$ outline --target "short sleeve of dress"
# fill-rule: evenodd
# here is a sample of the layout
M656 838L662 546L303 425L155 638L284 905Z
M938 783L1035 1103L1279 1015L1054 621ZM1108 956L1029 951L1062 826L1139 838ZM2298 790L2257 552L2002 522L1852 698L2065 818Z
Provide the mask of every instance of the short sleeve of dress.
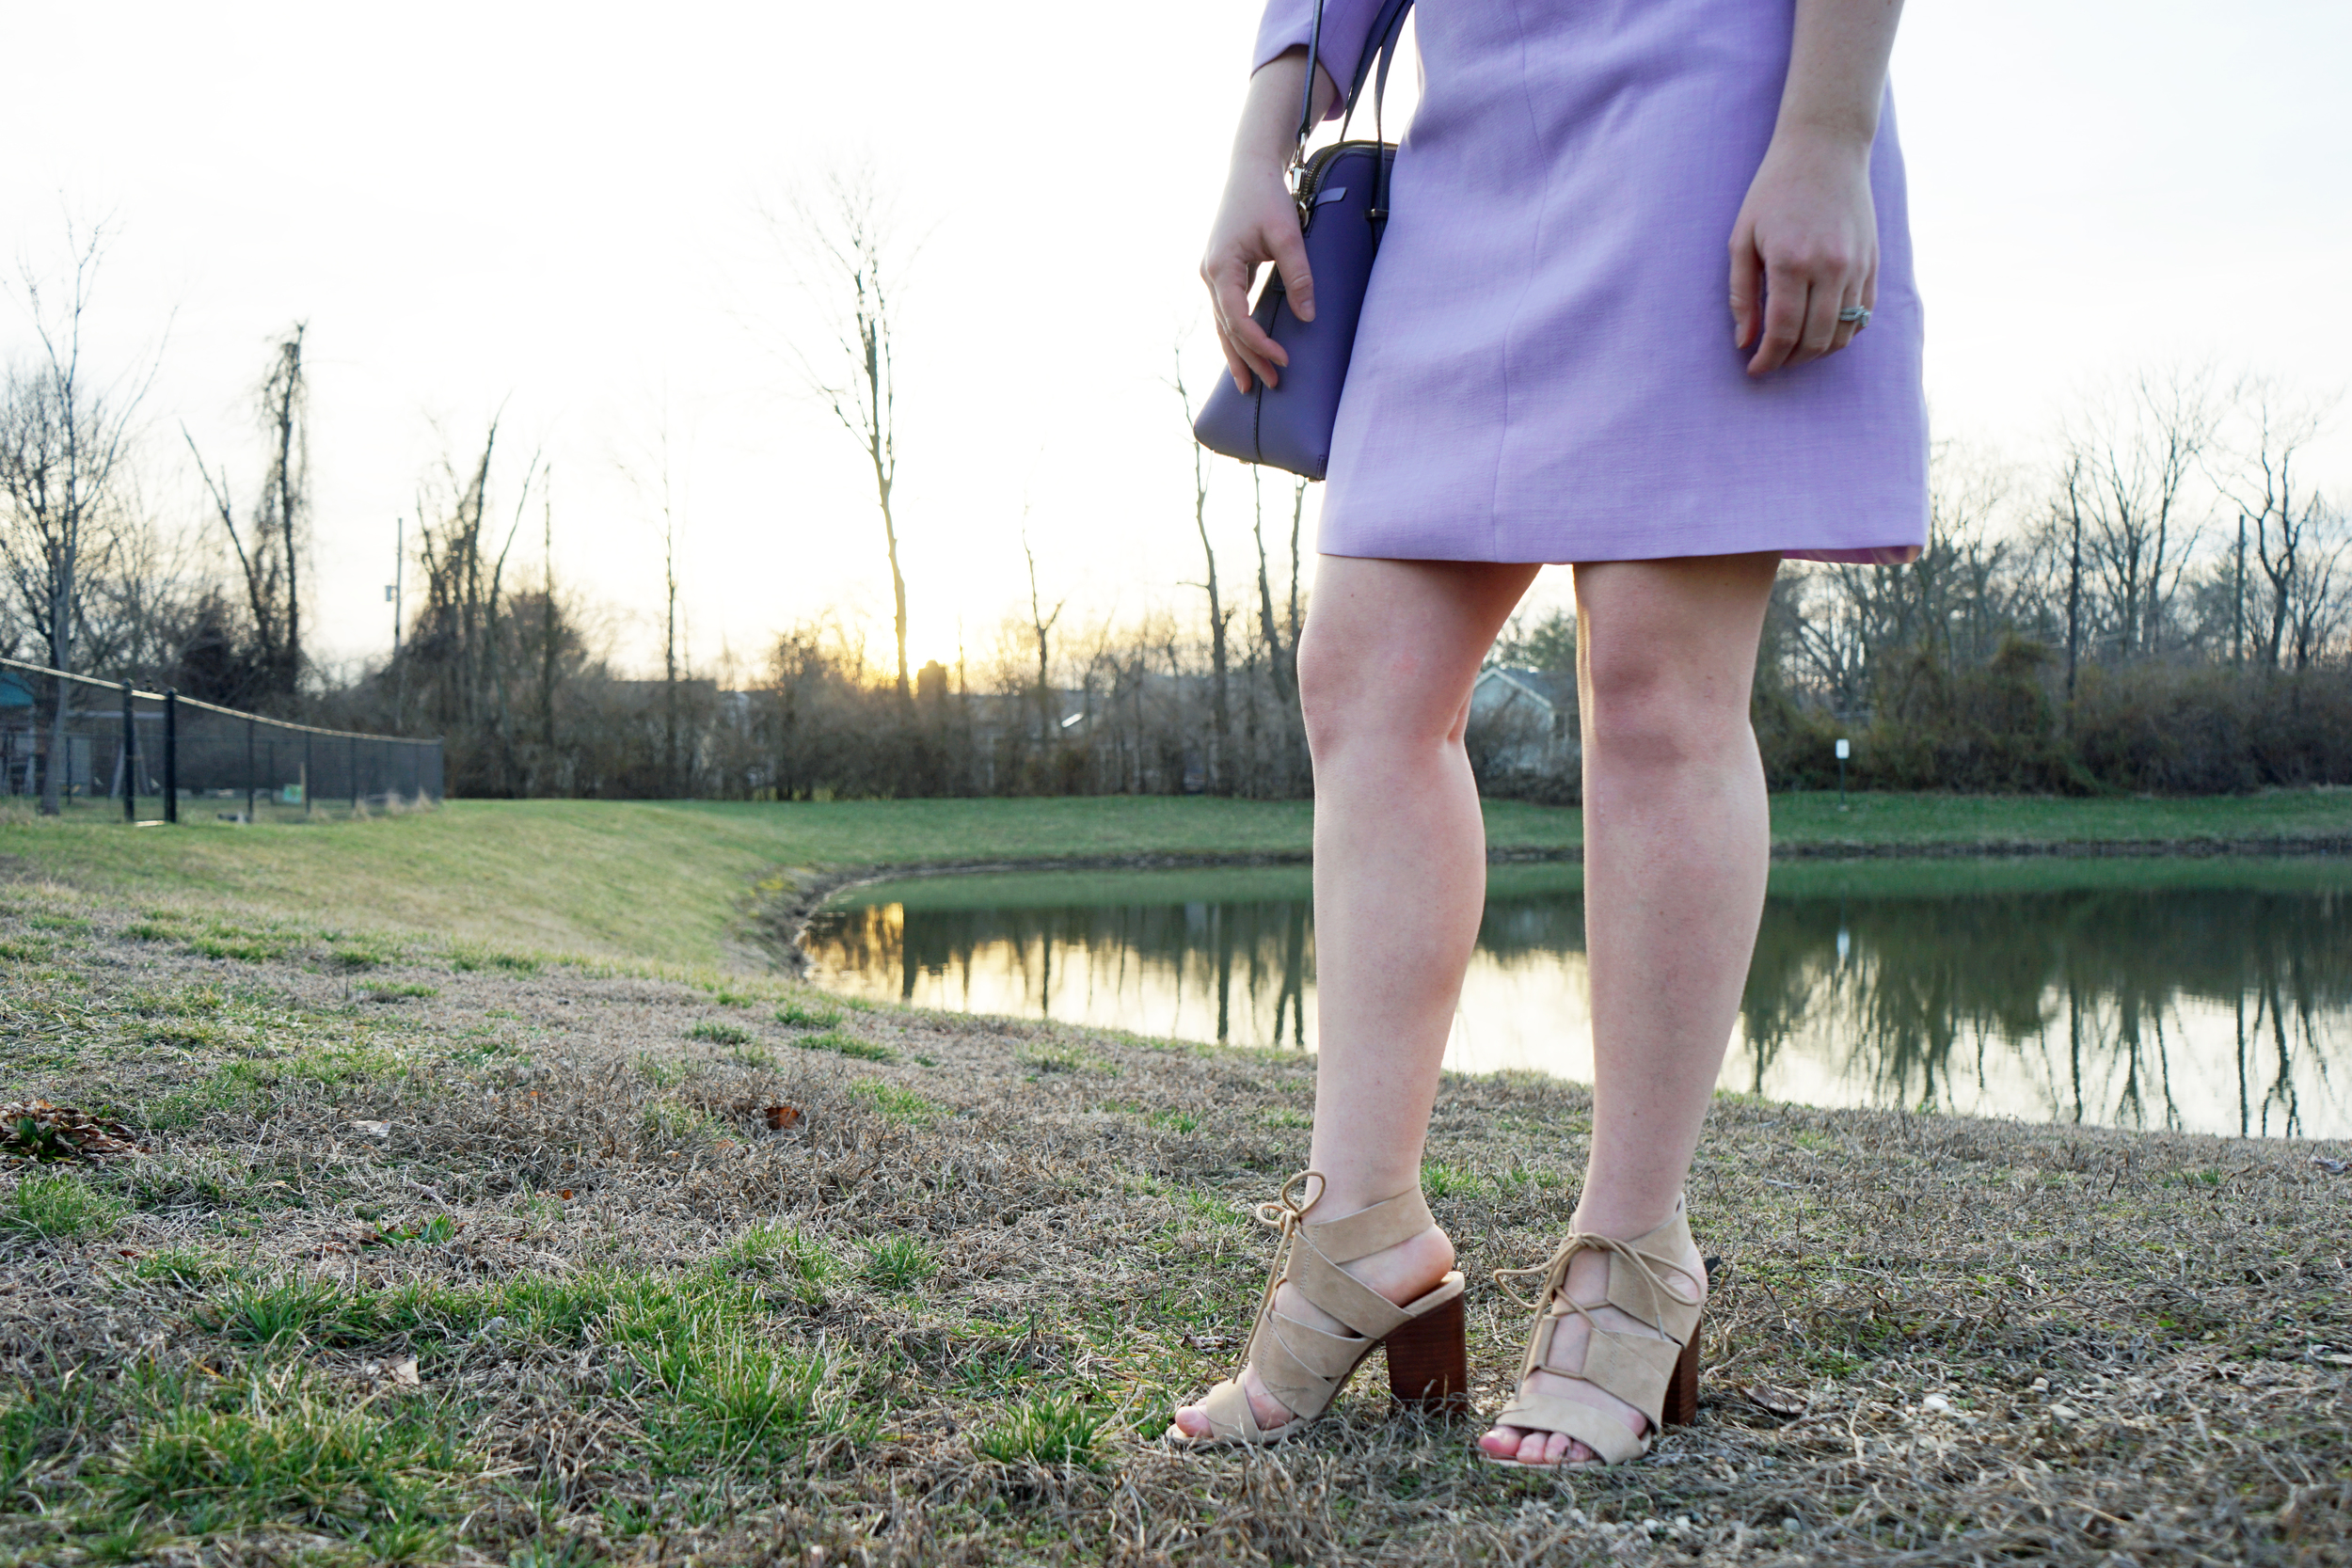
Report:
M1338 115L1348 86L1380 7L1380 0L1325 0L1318 61L1341 90L1327 118ZM1307 46L1313 33L1315 0L1267 0L1251 66L1252 73L1291 48Z

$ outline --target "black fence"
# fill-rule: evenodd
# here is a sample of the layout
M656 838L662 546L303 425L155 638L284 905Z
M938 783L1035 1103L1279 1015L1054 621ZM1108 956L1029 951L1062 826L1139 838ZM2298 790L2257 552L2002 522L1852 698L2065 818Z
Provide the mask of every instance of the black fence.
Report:
M73 816L118 816L131 821L179 822L184 814L244 822L361 816L440 801L443 794L443 741L363 735L313 727L11 660L0 659L0 810L27 808Z

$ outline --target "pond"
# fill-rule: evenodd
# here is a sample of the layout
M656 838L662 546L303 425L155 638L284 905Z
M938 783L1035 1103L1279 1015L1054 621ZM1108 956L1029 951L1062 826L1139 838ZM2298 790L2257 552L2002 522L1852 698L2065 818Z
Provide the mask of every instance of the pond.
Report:
M2040 860L1776 863L1759 942L1719 1087L1781 1100L2256 1136L2352 1136L2352 863L2320 858ZM1310 878L1304 866L1143 872L1068 872L934 877L852 889L818 913L805 941L822 984L872 1000L1055 1020L1232 1045L1312 1049L1316 1011ZM1581 867L1549 864L1493 866L1483 924L1447 1053L1453 1070L1528 1069L1590 1082Z

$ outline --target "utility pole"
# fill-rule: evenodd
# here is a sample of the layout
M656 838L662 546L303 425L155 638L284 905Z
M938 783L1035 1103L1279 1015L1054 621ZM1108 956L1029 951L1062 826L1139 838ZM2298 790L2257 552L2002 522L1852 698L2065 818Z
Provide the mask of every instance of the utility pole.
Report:
M394 605L392 631L392 655L396 661L399 655L403 623L402 599L405 562L405 516L396 519L395 574L393 582L386 587L386 599Z
M405 669L400 660L400 648L403 625L403 588L405 580L405 515L396 518L395 571L393 582L387 586L387 597L394 606L392 635L392 666L395 692L394 731L398 731L405 726Z
M2233 571L2233 665L2241 665L2243 661L2243 641L2245 611L2246 515L2241 511L2238 521Z

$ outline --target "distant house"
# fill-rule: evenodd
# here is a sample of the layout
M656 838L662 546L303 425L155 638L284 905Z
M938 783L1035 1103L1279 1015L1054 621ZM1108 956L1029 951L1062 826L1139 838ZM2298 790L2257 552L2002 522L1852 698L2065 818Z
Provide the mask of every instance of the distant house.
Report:
M1469 744L1483 775L1494 771L1555 775L1573 772L1581 761L1576 684L1573 673L1498 666L1480 672L1471 693Z

